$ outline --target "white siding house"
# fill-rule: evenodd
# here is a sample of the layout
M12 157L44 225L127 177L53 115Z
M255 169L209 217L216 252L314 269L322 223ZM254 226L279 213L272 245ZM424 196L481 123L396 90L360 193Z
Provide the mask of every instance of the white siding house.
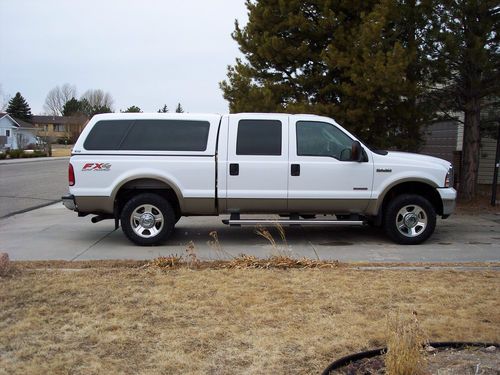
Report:
M36 129L29 123L16 119L5 113L0 113L0 150L11 149L25 149L28 145L36 143Z

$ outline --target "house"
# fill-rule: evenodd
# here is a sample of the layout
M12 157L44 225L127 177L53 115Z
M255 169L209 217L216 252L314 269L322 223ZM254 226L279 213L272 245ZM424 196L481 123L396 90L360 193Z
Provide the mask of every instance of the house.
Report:
M69 143L74 143L88 122L87 118L83 116L62 116L40 115L34 115L32 119L33 124L37 131L38 136L43 137L53 142L62 139L68 140Z
M461 168L461 163L463 139L464 127L462 122L453 120L435 122L426 128L423 135L424 144L420 151L420 153L437 157L447 160L452 163L455 171L455 184L459 183L459 179ZM491 188L495 166L495 161L497 142L490 134L483 134L480 143L480 155L478 173L478 185L479 191L489 192ZM459 117L463 122L463 115ZM500 178L497 186L500 186Z
M11 149L24 149L31 145L36 144L37 140L36 135L36 130L32 124L12 117L9 114L0 112L0 150Z

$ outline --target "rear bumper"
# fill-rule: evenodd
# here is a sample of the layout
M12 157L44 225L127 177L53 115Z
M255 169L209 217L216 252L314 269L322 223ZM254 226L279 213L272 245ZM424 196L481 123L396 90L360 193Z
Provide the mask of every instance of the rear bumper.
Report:
M74 195L70 194L62 197L61 197L63 205L67 208L72 211L77 211L77 206L76 204Z
M442 216L446 217L453 213L455 211L456 203L456 199L457 193L455 189L453 188L438 188L437 190L440 195L442 201L443 207L443 211Z

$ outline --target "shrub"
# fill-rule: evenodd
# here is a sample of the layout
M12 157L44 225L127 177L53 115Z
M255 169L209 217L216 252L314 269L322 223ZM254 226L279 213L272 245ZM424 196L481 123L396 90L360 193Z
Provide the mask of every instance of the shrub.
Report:
M0 277L4 277L11 276L15 271L15 269L11 262L10 263L9 257L7 253L0 253Z
M8 156L11 158L21 158L25 151L16 149L14 150L9 150L8 152Z
M0 159L5 159L7 156L12 159L19 158L27 158L46 157L47 153L43 151L39 150L35 150L31 152L26 152L23 150L19 150L15 149L17 150L9 150L5 153L4 154L0 153Z
M70 140L71 141L69 137L61 137L56 140L57 143L63 145L70 144Z
M48 155L44 152L39 150L35 150L34 152L27 153L23 153L21 157L24 158L32 158L41 157L45 157Z
M426 361L423 348L425 343L425 339L419 324L415 311L411 317L402 317L399 312L394 316L388 317L388 325L387 352L385 356L386 374L391 375L420 375L426 373Z

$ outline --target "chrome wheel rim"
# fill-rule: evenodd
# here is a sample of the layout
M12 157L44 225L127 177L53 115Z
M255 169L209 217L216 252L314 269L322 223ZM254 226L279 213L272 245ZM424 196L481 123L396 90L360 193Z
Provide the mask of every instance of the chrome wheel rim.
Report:
M418 236L422 234L425 230L427 226L428 220L427 214L424 209L417 205L406 205L399 210L396 216L396 225L399 232L406 237L413 238Z
M133 230L135 234L143 238L150 238L154 237L160 233L163 228L164 224L164 218L162 213L156 206L148 204L144 204L135 208L130 218L130 223Z

